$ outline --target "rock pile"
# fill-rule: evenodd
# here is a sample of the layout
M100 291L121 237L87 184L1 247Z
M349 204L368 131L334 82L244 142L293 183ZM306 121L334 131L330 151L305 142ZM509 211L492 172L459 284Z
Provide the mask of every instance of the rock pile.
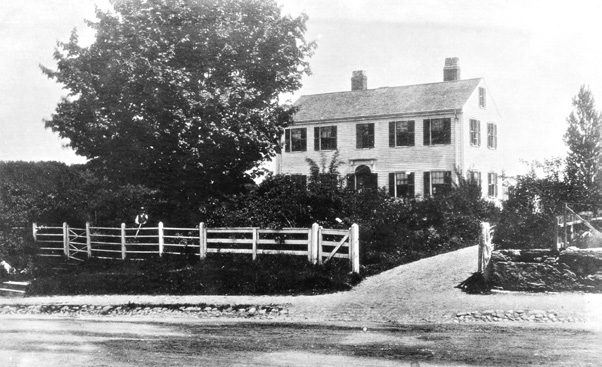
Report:
M547 291L602 291L602 252L592 256L591 251L583 250L579 251L573 250L567 250L560 253L549 250L501 250L493 252L487 271L488 282L493 288L516 291L542 292Z
M585 320L575 317L563 316L554 311L532 310L531 311L525 310L509 310L505 311L501 310L486 310L482 311L462 312L455 313L454 322L458 323L463 322L527 322L538 323L561 322L567 323L582 322Z
M67 316L97 316L101 315L112 316L150 316L163 315L171 317L189 317L210 318L215 317L238 318L250 318L271 319L288 315L288 310L284 307L277 305L263 306L245 305L153 305L142 305L128 304L119 306L101 305L7 305L0 308L0 314L55 314Z

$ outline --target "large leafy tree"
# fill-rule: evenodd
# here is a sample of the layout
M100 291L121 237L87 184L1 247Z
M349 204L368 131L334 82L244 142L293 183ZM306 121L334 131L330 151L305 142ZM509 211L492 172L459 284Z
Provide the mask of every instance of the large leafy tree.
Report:
M602 155L601 131L602 127L602 115L596 110L594 98L588 87L581 86L578 94L574 97L572 102L574 109L567 119L568 127L564 136L565 142L570 149L566 161L566 174L568 181L581 199L592 205L599 200L600 188L600 162Z
M69 93L59 104L46 126L68 140L75 151L89 159L89 164L112 178L135 184L141 183L173 194L172 202L196 203L199 199L235 190L253 177L254 167L277 152L282 129L290 122L294 107L279 102L279 94L298 90L303 75L309 73L308 59L315 46L304 39L306 17L285 16L273 0L135 0L113 2L114 12L96 11L97 20L87 22L96 32L96 39L89 47L80 46L75 30L68 42L59 42L54 57L58 63L55 71L42 66L44 74L65 86Z

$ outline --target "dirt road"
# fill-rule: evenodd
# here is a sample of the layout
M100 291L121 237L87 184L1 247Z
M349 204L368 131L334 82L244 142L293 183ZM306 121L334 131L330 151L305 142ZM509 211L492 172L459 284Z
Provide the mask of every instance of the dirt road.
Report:
M140 296L132 295L53 297L36 297L20 299L0 299L0 306L23 303L32 304L121 305L129 303L142 304L192 304L267 305L274 304L285 305L288 310L287 320L303 320L320 322L345 321L397 324L412 323L449 323L457 321L457 313L492 310L513 311L544 310L557 314L559 320L575 320L591 327L602 327L602 294L574 293L503 293L488 295L469 295L454 287L469 276L477 269L477 247L470 247L401 266L366 279L351 291L315 296Z
M600 348L600 333L542 325L527 328L503 327L496 325L415 325L392 327L357 327L311 324L296 322L277 323L191 319L187 320L113 319L105 317L87 318L68 318L22 315L0 317L0 365L8 367L121 366L355 366L514 366L524 365L555 366L598 366L602 355Z

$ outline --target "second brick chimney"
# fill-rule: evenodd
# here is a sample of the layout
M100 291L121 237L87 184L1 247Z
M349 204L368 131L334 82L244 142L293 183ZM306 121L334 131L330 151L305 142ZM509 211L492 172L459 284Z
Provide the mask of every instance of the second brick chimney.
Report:
M445 61L445 65L443 71L444 77L444 81L451 81L460 80L460 73L461 69L459 65L459 60L456 56L452 58L446 58Z
M366 72L362 70L358 70L360 71L353 71L352 73L351 84L351 89L352 91L361 90L366 90L367 88L367 79Z

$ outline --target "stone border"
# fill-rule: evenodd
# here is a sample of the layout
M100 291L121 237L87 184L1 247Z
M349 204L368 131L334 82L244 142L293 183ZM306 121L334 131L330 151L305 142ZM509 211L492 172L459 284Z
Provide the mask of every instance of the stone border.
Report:
M51 314L65 316L155 316L159 315L173 317L187 317L210 318L224 317L229 318L248 318L271 319L288 315L288 310L280 305L259 306L255 305L218 305L200 304L196 305L182 304L149 305L139 304L115 305L62 305L58 304L26 305L17 304L0 307L0 314Z
M564 316L554 311L532 310L506 310L485 310L483 311L461 312L456 313L452 320L456 323L471 322L521 322L544 323L556 322L559 323L568 323L585 322L585 320L581 318L569 316Z

